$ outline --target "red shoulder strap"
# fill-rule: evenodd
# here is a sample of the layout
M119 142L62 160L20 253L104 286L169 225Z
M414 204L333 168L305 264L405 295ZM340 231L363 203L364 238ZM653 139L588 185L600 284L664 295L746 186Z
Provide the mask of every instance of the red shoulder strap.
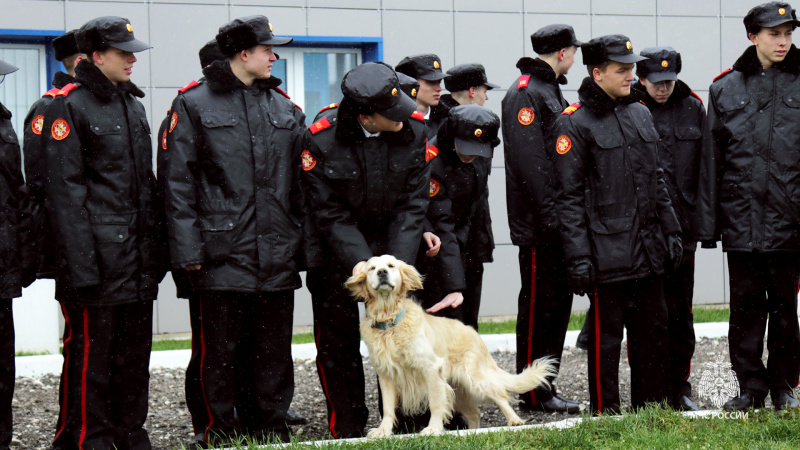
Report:
M570 115L574 113L577 110L582 107L582 105L578 103L573 103L563 111L561 115Z
M729 73L733 71L731 70L733 69L729 68L728 69L724 71L712 80L715 81L716 81L722 78Z
M338 107L339 104L337 103L333 103L321 108L319 112L321 112Z
M521 75L518 82L518 90L527 87L531 76L529 75Z
M414 111L411 115L410 117L419 121L424 122L424 116L421 112L417 111Z
M194 80L179 90L179 92L184 93L189 90L201 84Z
M73 90L80 86L79 85L74 83L69 83L59 90L58 91L57 95L62 95L66 96Z
M325 129L332 127L327 118L324 118L311 125L309 128L312 134L316 134L321 131Z
M288 99L292 99L291 98L284 90L279 87L275 87L274 89L278 92L284 96Z
M696 93L693 91L691 91L691 95L698 99L701 103L703 103L703 99Z
M51 89L42 95L42 97L48 96L53 97L54 97L59 94L60 89L58 88L53 88Z

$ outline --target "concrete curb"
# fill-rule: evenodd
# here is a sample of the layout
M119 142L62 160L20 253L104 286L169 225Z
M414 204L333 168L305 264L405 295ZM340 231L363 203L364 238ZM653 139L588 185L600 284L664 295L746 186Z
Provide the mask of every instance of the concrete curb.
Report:
M15 358L16 368L16 377L36 377L48 374L59 374L62 368L63 360L62 355L40 355L36 356L24 356ZM186 368L190 357L190 350L169 350L167 351L156 351L151 354L150 366L151 370L159 368ZM499 334L495 335L481 335L490 351L516 351L516 336L512 334ZM720 337L727 336L728 328L728 322L702 323L694 325L696 337ZM294 359L308 360L316 358L316 349L313 343L307 344L292 345L292 355ZM565 346L574 346L576 342L579 331L570 331L566 333ZM369 356L366 346L362 341L361 346L362 355Z

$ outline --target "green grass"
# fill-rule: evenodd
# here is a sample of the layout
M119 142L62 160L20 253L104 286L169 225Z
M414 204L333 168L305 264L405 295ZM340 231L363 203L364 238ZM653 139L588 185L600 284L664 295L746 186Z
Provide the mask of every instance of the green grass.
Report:
M401 439L394 438L355 443L341 443L321 445L316 448L337 449L365 449L369 450L422 449L480 450L493 449L561 449L565 448L596 449L687 449L796 449L800 440L800 410L781 414L765 409L757 413L750 411L746 419L697 418L691 419L673 411L656 408L647 408L635 414L628 414L618 417L605 417L595 420L586 420L571 428L559 430L548 428L540 428L461 436L450 435L433 437L408 436ZM255 449L257 444L252 440L230 447L240 449ZM295 442L288 448L297 449L315 448L310 443Z

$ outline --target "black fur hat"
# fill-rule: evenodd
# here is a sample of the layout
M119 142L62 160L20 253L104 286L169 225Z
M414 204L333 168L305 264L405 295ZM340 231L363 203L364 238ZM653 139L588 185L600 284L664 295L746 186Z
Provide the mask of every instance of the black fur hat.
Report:
M251 48L259 44L278 46L288 44L292 42L293 38L280 37L274 36L272 32L273 26L266 17L262 15L255 15L236 19L220 27L219 31L216 37L220 50L225 56L229 57L243 50Z
M52 42L56 60L61 61L70 56L80 53L77 43L75 33L76 35L77 30L71 30L55 38Z

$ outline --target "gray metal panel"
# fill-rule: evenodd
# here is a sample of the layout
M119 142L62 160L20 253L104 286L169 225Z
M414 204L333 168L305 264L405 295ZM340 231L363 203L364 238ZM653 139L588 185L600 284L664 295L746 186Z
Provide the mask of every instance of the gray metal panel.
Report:
M479 62L485 66L488 79L502 86L499 80L511 80L520 73L514 66L517 59L515 54L498 50L509 46L509 35L519 39L523 31L523 18L522 14L502 13L491 14L491 20L487 20L487 15L482 13L460 13L455 15L455 38L456 42L455 59L456 64ZM519 47L512 45L512 49L516 52Z
M241 17L253 15L264 15L268 17L273 27L274 33L279 36L286 35L291 35L304 36L309 34L306 28L306 10L302 8L284 7L272 7L234 6L230 8L230 20ZM218 29L214 29L215 36ZM220 25L227 21L223 20Z
M501 2L488 2L484 0L454 0L454 8L458 13L467 11L474 12L489 12L493 13L502 12L514 12L519 13L523 11L523 0L505 0ZM485 21L488 22L494 21L494 15L489 15L484 17Z
M702 249L698 247L696 255L694 301L695 304L709 304L730 303L729 297L727 269L727 259L721 249L721 246L716 249Z
M270 0L268 6L264 0L233 0L229 2L235 7L237 5L248 5L259 6L262 8L268 8L267 11L271 10L273 6L289 6L302 7L306 6L306 0ZM255 13L265 15L271 19L270 14L263 13ZM225 3L218 0L214 3ZM240 16L231 16L234 17L242 17Z
M344 9L332 9L314 8L308 10L308 35L317 36L354 36L377 37L381 37L381 13L378 9L370 10Z
M720 62L718 74L724 70L731 67L744 51L748 47L753 44L748 40L746 31L741 19L724 17L721 21L722 22L720 35L721 43L719 54L720 54Z
M199 78L201 71L198 54L199 49L216 35L219 27L227 21L227 6L207 6L191 8L183 5L152 4L150 8L150 29L153 42L158 44L150 52L153 66L157 68L152 75L152 81L155 86L181 88L191 81L190 77ZM170 67L180 67L182 70L163 70Z
M307 6L311 8L321 7L322 8L344 8L358 10L370 10L368 9L376 10L380 8L380 0L307 0Z
M310 293L306 287L306 272L302 272L301 276L303 284L303 288L296 290L295 293L294 309L293 322L295 326L313 325L313 316Z
M34 1L8 0L3 2L2 9L3 20L1 28L46 30L64 30L64 8L62 2L44 1Z
M562 2L553 1L531 0L524 0L524 7L526 12L545 13L561 13L580 14L585 15L590 13L591 4L591 0L572 0L566 4Z
M718 17L720 9L720 3L724 3L717 0L671 0L669 1L657 1L657 10L659 15L694 16L705 16ZM686 27L679 27L684 31L688 29L696 31L696 28ZM705 42L699 39L698 42Z
M480 316L517 315L517 299L521 285L519 273L518 254L518 247L511 245L498 245L494 251L494 262L484 264L484 278L480 312Z
M592 16L592 23L593 37L597 37L612 34L622 34L627 36L631 40L634 52L638 52L647 47L656 46L656 22L655 17L612 15L607 16Z
M502 117L501 102L505 94L505 89L494 89L489 91L488 92L488 99L483 106L493 111L498 117ZM495 147L494 154L492 161L492 167L504 167L504 159L502 149L502 141L499 146ZM499 135L502 140L502 130L499 130ZM491 79L489 81L497 84L501 84Z
M593 0L591 3L593 14L635 15L654 15L656 12L656 1L626 0Z
M720 56L718 51L698 51L698 42L702 42L704 49L720 49L719 18L683 17L659 17L658 22L658 46L671 46L681 53L682 63L682 70L678 77L694 89L707 89L711 81L719 72ZM688 28L693 33L685 33Z
M398 10L421 11L427 10L444 11L452 11L453 4L452 0L383 0L382 3L383 8L387 10Z
M721 13L723 17L739 17L740 19L739 23L742 29L744 29L741 19L748 13L751 8L765 2L763 1L741 0L725 0L720 2L721 4Z
M404 56L425 53L434 53L441 58L442 65L445 70L454 65L454 44L453 17L451 13L428 11L421 12L413 11L383 11L384 62L394 67Z
M190 331L190 326L188 300L184 299L180 299L176 297L176 289L170 273L168 274L160 284L159 287L158 299L155 303L153 333L178 333Z
M511 244L506 205L505 174L505 167L493 167L488 182L490 207L490 211L492 222L492 229L496 245L507 244ZM495 155L502 154L504 149L500 146L495 149Z

